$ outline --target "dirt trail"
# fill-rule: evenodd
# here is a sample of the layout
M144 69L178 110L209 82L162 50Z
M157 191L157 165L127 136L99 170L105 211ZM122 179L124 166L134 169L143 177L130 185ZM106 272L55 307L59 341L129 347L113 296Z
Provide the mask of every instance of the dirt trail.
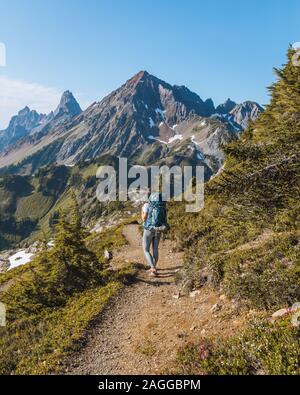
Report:
M188 341L198 340L207 335L230 335L232 331L242 325L244 319L235 317L236 313L232 309L232 304L210 290L204 288L186 296L178 298L178 290L174 280L175 273L182 265L182 254L172 252L173 244L169 241L163 241L160 246L159 275L155 278L149 278L145 270L139 270L136 284L124 288L112 301L100 318L100 322L93 327L88 335L86 346L72 357L67 370L69 374L158 374L172 367L178 348ZM141 245L141 238L137 225L129 225L124 228L124 235L129 243L115 253L112 263L113 267L117 268L129 262L144 263ZM222 307L219 311L213 312L212 307L217 303ZM228 325L228 317L233 317Z

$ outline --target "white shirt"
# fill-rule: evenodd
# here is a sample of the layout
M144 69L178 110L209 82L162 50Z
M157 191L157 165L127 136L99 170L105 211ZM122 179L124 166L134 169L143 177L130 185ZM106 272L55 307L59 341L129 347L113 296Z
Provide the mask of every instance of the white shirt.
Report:
M150 205L147 201L143 206L142 210L144 214L148 214L149 213Z

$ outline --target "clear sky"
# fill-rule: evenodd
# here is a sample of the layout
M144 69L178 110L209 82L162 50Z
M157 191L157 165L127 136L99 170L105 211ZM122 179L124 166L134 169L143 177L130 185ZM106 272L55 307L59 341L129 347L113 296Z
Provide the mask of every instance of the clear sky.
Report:
M203 98L212 97L216 105L229 97L236 101L251 99L264 104L269 100L265 89L274 79L272 67L281 65L285 60L285 55L289 44L300 40L300 0L253 0L249 2L238 0L62 0L0 0L0 41L6 45L7 65L0 68L0 128L6 126L9 117L21 107L27 104L41 111L48 111L55 106L62 91L69 89L76 95L83 108L92 102L101 98L140 70L145 70L173 84L185 85Z

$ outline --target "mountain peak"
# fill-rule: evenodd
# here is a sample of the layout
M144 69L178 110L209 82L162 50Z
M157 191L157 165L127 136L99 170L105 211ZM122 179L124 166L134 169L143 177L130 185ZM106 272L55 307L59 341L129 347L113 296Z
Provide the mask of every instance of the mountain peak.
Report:
M137 75L141 76L139 77L150 76L150 75L146 70L142 70L137 73Z
M218 106L217 105L216 111L217 113L222 114L226 114L233 110L237 103L233 101L229 98L223 103Z
M141 70L128 80L128 83L133 84L135 84L139 82L145 77L151 77L151 75L145 70Z
M60 102L54 113L54 117L65 115L69 115L74 116L80 114L82 111L79 104L78 103L71 92L69 90L65 90L67 91L64 91L61 97Z
M64 91L61 97L60 101L60 105L62 105L68 102L73 101L77 103L77 102L73 95L71 91L67 90L65 91Z
M15 143L30 133L31 130L38 126L45 116L44 114L40 114L36 111L31 109L27 105L16 114L12 117L7 128L1 132L0 137L0 153L8 146Z
M118 97L123 102L126 96L126 103L130 103L133 100L135 108L147 109L146 117L151 118L151 124L159 125L162 121L162 114L159 115L157 109L168 112L167 118L163 117L166 122L171 124L177 124L191 112L203 116L210 116L214 111L214 104L210 98L205 102L195 93L191 91L184 85L172 85L142 69L128 80L118 91ZM113 100L117 100L114 92L113 94ZM146 124L149 122L146 120Z
M65 91L64 91L61 98L63 99L64 98L74 98L74 97L71 91L67 90Z
M145 70L141 70L119 87L101 100L88 108L81 114L81 109L73 95L68 89L63 93L58 107L40 122L35 122L36 127L32 129L26 120L26 128L18 128L22 121L15 122L16 126L2 145L8 146L7 141L14 143L21 139L20 148L25 143L37 145L36 142L41 141L46 136L52 134L54 139L64 136L63 145L57 145L57 151L51 159L60 162L70 161L75 162L96 157L105 154L122 155L130 157L138 150L148 149L153 140L166 143L174 137L188 135L195 126L213 128L209 121L202 120L203 117L209 118L216 113L212 99L203 100L200 96L183 85L172 85L152 75ZM224 116L220 113L221 131L228 127L228 122L231 121L230 132L233 128L239 132L244 129L249 121L256 118L259 112L256 108L246 104L240 107L229 99L223 105ZM36 118L34 112L30 112L26 118ZM7 154L4 163L9 163ZM15 160L13 152L10 160ZM30 139L25 139L29 133ZM64 133L70 130L70 134Z
M22 109L18 112L19 117L20 116L25 115L29 113L30 113L31 110L30 109L27 105Z
M245 101L241 104L244 105L246 107L258 108L259 110L263 111L263 107L260 106L260 104L254 101L248 100Z

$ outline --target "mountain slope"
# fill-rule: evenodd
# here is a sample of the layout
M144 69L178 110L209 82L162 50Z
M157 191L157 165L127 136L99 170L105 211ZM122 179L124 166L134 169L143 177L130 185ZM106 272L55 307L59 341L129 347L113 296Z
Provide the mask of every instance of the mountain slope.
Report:
M259 116L260 113L263 112L263 108L256 102L248 101L238 104L233 102L228 99L224 104L217 107L216 112L212 117L222 120L227 121L230 126L237 132L241 132L248 127L251 121L255 121Z
M225 116L230 115L238 126L239 133L250 120L254 120L262 109L257 105L260 110L256 112L251 108L241 105L242 110L231 115L228 113L216 120L210 118L215 112L214 104L211 99L203 100L195 93L183 86L171 85L151 75L145 71L141 71L98 103L93 104L83 112L73 111L70 118L58 124L54 122L59 110L50 116L51 120L44 128L35 130L14 149L4 155L0 156L0 167L6 166L18 163L11 171L34 171L31 166L32 162L39 163L39 157L43 158L41 165L45 165L45 151L52 151L47 163L73 164L83 160L89 159L108 154L133 158L138 162L145 162L145 158L151 151L156 160L164 159L164 155L171 156L173 149L180 150L180 141L189 141L194 150L198 152L206 166L209 167L211 173L215 172L215 167L210 168L210 164L211 160L206 163L205 155L215 155L215 163L222 164L223 154L217 145L219 140L223 142L235 137L236 131ZM215 150L206 149L211 143L204 144L205 135L219 135L221 130L225 132L223 136L214 141ZM197 144L200 139L203 143L202 148Z
M20 110L18 114L12 118L6 130L0 131L0 152L11 145L16 143L25 136L29 134L31 130L32 130L42 123L46 116L43 114L38 114L35 110L31 110L26 106L24 109Z
M216 113L219 114L228 114L231 110L232 112L233 108L237 105L237 103L233 101L229 98L224 102L224 103L217 106L216 109Z
M74 116L79 115L82 111L79 104L78 103L71 92L69 91L65 91L62 95L60 102L53 114L53 118L51 119L69 119L73 117Z
M27 107L18 114L17 116L13 117L8 128L0 133L0 163L4 166L24 160L30 169L32 166L31 156L46 147L48 152L51 151L50 145L54 142L56 148L59 142L58 135L62 134L65 130L66 125L69 125L76 116L80 114L82 110L71 92L67 91L62 94L60 102L56 109L47 115L39 115L34 110L30 111ZM46 163L41 162L40 165L49 164L55 162L55 156L51 155ZM7 136L3 141L1 146L1 136ZM22 128L20 133L20 124Z
M159 124L164 124L171 138L175 133L171 128L187 117L192 111L199 115L210 115L210 108L194 93L183 87L172 86L152 76L146 72L140 72L100 102L93 105L83 114L82 121L74 128L66 139L57 157L59 161L75 162L81 159L93 158L98 155L107 153L129 157L138 149L152 143L150 136L160 136Z

